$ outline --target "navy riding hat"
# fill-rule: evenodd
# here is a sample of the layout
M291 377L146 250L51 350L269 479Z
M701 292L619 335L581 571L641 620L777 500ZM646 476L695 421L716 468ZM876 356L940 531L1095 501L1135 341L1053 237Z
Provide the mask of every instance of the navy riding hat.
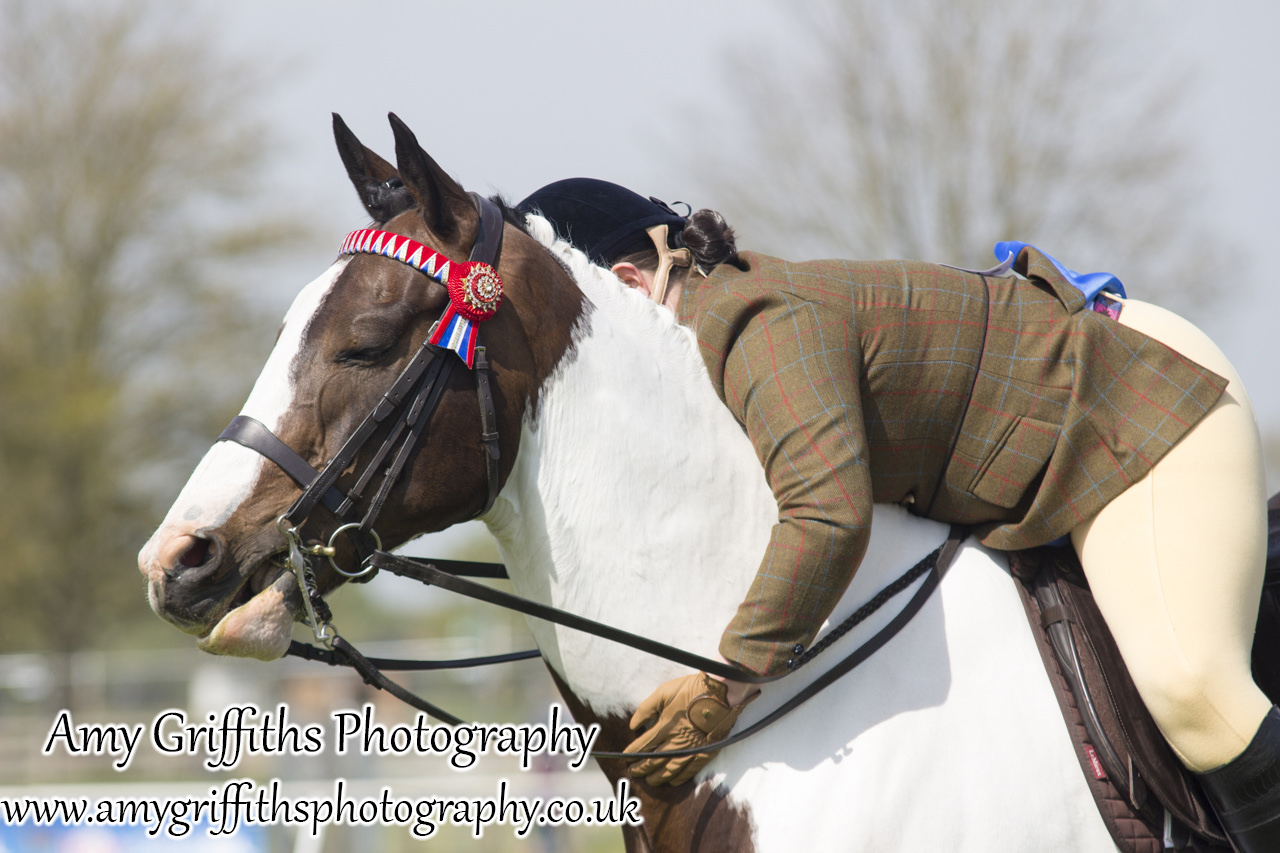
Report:
M519 204L517 210L522 213L538 212L550 221L559 237L584 250L592 262L602 266L613 266L618 253L642 235L647 236L658 253L658 265L648 289L650 297L655 303L664 304L672 267L697 269L693 254L684 244L681 234L688 220L656 198L646 199L621 186L596 179L574 178L552 183L538 190Z
M522 214L539 213L551 223L557 235L586 252L593 263L609 267L616 259L615 253L630 241L654 226L667 225L674 249L684 246L679 236L688 219L678 214L664 202L652 197L647 199L622 186L601 180L586 178L570 178L546 185L519 203L516 210Z

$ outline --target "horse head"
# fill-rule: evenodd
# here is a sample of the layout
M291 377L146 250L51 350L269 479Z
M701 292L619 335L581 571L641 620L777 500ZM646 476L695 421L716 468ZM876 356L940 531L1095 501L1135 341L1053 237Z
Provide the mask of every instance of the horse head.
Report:
M300 292L286 316L273 349L242 410L315 469L331 460L415 357L450 300L445 284L394 258L365 253L343 256ZM224 440L209 451L138 558L154 611L177 627L198 637L207 651L271 659L286 651L292 624L302 613L301 597L281 558L288 544L279 520L299 496L299 486L283 470L253 449ZM582 298L563 268L522 230L498 223L503 232L500 256L494 262L505 289L503 305L480 327L492 373L493 416L499 438L496 470L487 463L475 380L462 368L442 379L435 410L384 498L377 531L388 549L422 533L441 529L479 514L510 473L525 411L536 405L539 388L566 349ZM364 146L335 114L334 138L349 176L377 229L414 240L451 262L466 259L482 228L476 202L425 153L408 127L392 114L397 164L395 168ZM379 425L334 484L341 494L351 489L395 427L390 422ZM318 506L297 523L300 538L327 543L342 522L331 506ZM320 593L331 591L346 578L326 566L316 578ZM336 541L335 564L358 559L349 536ZM367 511L364 505L354 507L357 519Z

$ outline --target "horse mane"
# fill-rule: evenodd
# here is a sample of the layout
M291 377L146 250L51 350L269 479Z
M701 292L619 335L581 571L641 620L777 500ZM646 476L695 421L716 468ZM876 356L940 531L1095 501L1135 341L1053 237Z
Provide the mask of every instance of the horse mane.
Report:
M547 250L560 264L580 288L590 305L617 320L616 328L628 337L647 337L658 342L660 351L701 367L703 363L697 351L695 338L690 330L679 324L673 312L655 304L642 292L626 286L611 271L592 262L585 253L568 242L557 237L551 224L539 214L529 214L521 220L520 215L503 207L508 218Z

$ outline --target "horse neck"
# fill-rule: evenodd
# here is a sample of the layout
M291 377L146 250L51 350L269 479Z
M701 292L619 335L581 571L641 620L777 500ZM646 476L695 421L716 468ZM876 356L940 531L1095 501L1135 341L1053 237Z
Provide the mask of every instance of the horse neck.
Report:
M707 656L715 656L718 639L750 583L776 517L776 505L748 439L715 394L690 333L670 316L595 267L585 272L573 267L588 304L574 331L571 349L542 389L538 409L524 420L516 464L496 506L486 517L519 593ZM635 704L653 684L680 671L670 663L534 620L531 625L546 658L584 702L606 714Z

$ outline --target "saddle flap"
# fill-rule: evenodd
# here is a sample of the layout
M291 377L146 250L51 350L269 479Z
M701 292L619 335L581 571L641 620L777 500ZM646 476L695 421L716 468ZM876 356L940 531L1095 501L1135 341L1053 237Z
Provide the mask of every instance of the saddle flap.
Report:
M1043 548L1010 554L1020 592L1083 771L1103 817L1120 849L1142 853L1166 849L1166 842L1174 842L1176 849L1231 850L1196 782L1167 745L1145 707L1088 588L1072 548Z

